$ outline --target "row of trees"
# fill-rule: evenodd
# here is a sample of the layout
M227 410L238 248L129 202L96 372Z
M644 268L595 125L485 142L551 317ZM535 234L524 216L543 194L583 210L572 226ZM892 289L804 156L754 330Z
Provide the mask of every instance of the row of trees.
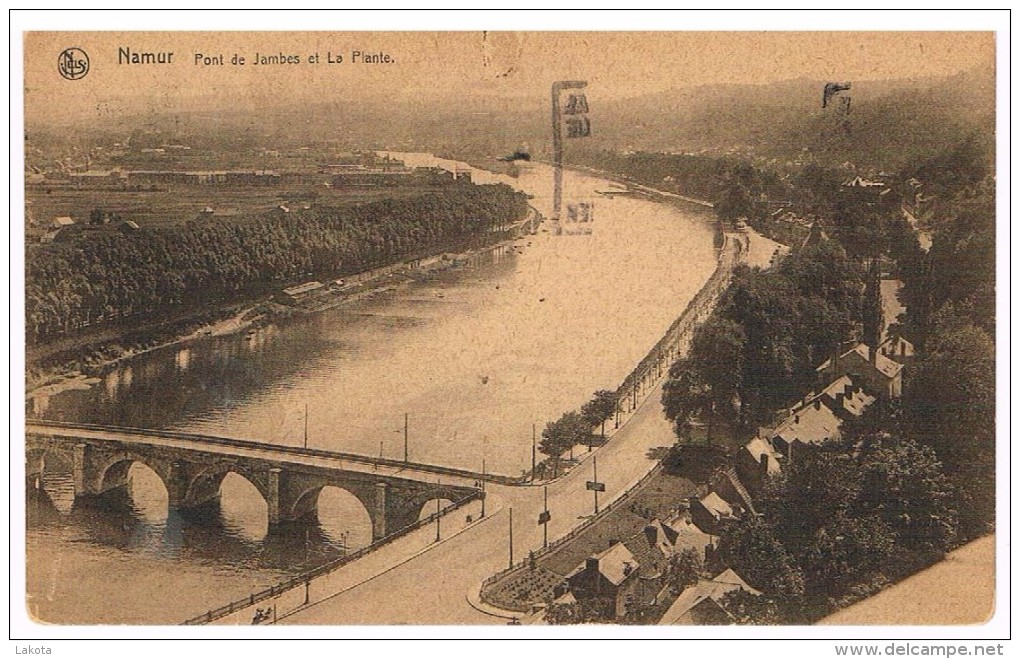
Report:
M410 199L390 199L351 207L321 208L302 214L300 219L276 213L249 219L191 222L183 226L145 230L126 235L113 232L81 231L65 242L28 246L26 258L26 308L28 341L35 342L56 334L122 316L162 314L265 293L302 279L335 276L362 271L410 256L489 239L494 228L525 216L527 209L526 197L505 185L461 186Z
M542 433L542 438L538 448L554 462L554 474L558 475L560 456L577 445L587 445L590 451L593 440L593 427L600 426L601 438L605 438L605 423L616 414L618 399L616 393L608 390L599 390L594 393L592 399L583 405L580 411L569 411L556 420L548 423Z

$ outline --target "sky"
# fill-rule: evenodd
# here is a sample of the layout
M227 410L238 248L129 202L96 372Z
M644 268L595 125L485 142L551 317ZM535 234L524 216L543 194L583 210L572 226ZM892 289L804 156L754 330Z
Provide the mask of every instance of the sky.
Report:
M607 99L707 84L758 84L798 78L847 81L921 78L995 67L995 35L989 32L459 32L28 32L24 34L25 119L52 122L71 115L85 119L152 111L215 110L249 105L253 110L266 103L293 106L297 112L304 103L333 99L355 102L370 99L409 103L421 98L487 96L546 98L553 80L586 79L592 93ZM70 46L82 49L89 57L89 72L78 80L65 80L56 66L61 52ZM120 64L121 48L136 53L174 53L170 64ZM298 64L253 65L256 54L299 57ZM388 63L352 62L353 51L389 56ZM222 58L223 64L196 63L196 55ZM234 54L246 59L245 65L231 64Z

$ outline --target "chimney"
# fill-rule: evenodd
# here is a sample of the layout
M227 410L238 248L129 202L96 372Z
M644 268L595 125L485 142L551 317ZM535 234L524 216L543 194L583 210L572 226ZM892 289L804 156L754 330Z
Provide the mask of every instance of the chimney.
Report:
M814 409L816 410L820 410L821 404L821 403L820 399L815 399L814 404Z
M763 476L768 474L768 461L769 455L766 453L762 453L759 460L761 472Z

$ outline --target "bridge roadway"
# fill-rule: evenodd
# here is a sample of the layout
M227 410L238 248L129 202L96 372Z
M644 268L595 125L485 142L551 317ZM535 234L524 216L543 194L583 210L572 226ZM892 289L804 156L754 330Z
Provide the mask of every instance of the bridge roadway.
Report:
M373 537L377 540L417 520L424 503L437 499L460 501L480 493L481 474L453 468L314 449L168 431L107 427L30 419L26 424L26 475L31 479L43 470L46 454L56 454L73 467L76 503L126 487L128 467L136 461L151 467L165 484L171 508L186 510L199 507L219 497L219 486L227 473L236 473L250 480L267 502L271 528L315 513L318 495L324 486L335 486L348 490L362 502L373 521ZM508 477L488 475L487 480L513 482Z
M492 481L509 483L514 479L497 474L485 474L437 465L409 462L320 449L298 447L204 435L155 430L67 423L49 420L31 419L26 422L26 436L48 436L70 440L94 440L128 445L155 446L227 456L256 458L281 464L360 472L434 483L438 475L445 484L473 487L483 478Z

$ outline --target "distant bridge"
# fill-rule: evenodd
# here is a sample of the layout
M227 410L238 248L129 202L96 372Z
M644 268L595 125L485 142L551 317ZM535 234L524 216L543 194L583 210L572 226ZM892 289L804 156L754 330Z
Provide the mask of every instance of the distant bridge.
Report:
M44 420L29 420L26 424L26 475L32 480L44 471L46 454L58 456L72 466L75 500L102 498L127 487L129 467L136 462L149 466L161 479L168 493L170 508L183 511L199 508L218 499L220 485L228 473L240 474L256 487L267 503L270 529L317 514L318 495L324 487L335 486L350 492L363 504L372 522L373 540L380 539L417 521L426 503L439 499L461 501L482 496L481 479L507 481L511 479L445 467L344 453L177 432L66 423Z

